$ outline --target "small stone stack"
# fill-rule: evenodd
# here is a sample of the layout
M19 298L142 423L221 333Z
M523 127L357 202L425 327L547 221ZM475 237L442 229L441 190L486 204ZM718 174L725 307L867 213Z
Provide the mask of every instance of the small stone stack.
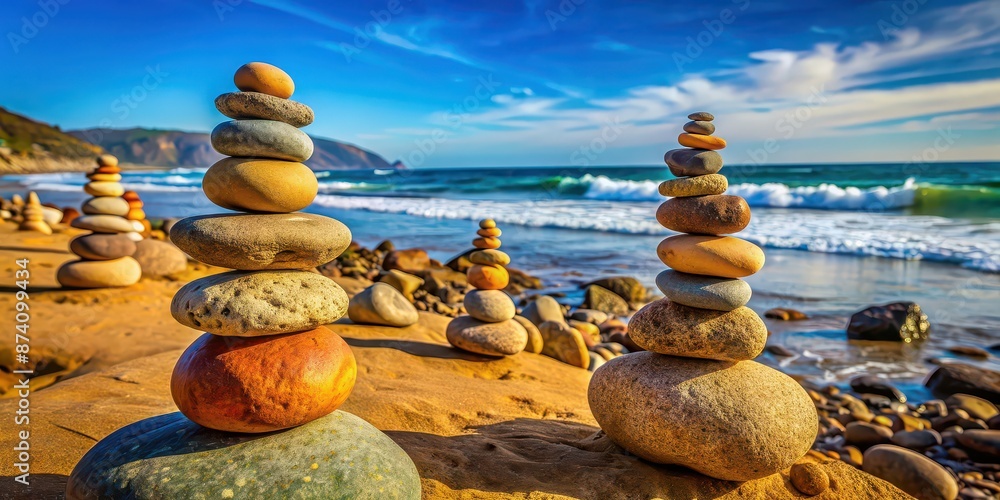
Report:
M614 358L594 373L587 396L595 418L610 438L634 454L653 462L682 465L718 479L742 481L763 477L785 469L809 451L817 432L817 418L810 397L791 377L751 360L763 352L768 329L754 311L744 306L752 295L749 286L739 278L756 273L764 264L764 253L754 244L725 234L741 231L750 221L750 208L742 197L723 195L729 183L719 172L723 161L717 150L725 148L725 140L714 136L713 116L706 112L693 113L678 140L686 149L669 150L664 157L672 173L682 178L663 182L660 193L672 197L659 207L656 218L666 228L686 234L668 237L657 247L660 259L673 269L662 272L655 281L667 298L652 302L636 313L629 322L629 338L647 351Z
M129 286L138 282L142 274L140 265L132 256L136 250L135 242L142 239L126 216L129 210L128 203L120 197L124 192L117 158L106 153L97 158L98 167L87 176L90 181L83 189L93 197L85 201L82 207L83 215L72 220L71 227L90 230L91 234L80 236L71 241L70 250L82 259L64 264L57 272L57 279L64 287L83 288L99 288Z
M217 97L217 109L235 120L219 125L212 133L213 148L232 157L219 161L206 172L202 189L216 205L247 213L210 215L183 219L172 226L169 238L182 250L203 263L237 270L200 278L182 287L172 299L171 314L181 324L206 331L183 353L174 368L169 385L176 406L190 421L175 417L150 430L137 423L135 433L153 442L147 447L133 446L129 437L116 442L114 434L94 447L73 471L67 489L67 498L233 497L260 498L322 498L333 492L346 498L419 498L420 484L415 466L402 450L378 430L355 416L337 410L353 389L357 374L356 358L346 342L326 326L345 315L349 299L341 287L321 274L302 270L328 263L345 250L352 239L348 227L331 218L297 212L311 203L319 187L314 173L300 162L309 158L314 145L307 135L296 128L312 122L312 109L289 99L295 87L290 77L279 68L263 63L250 63L238 69L234 80L241 91ZM165 460L176 455L177 466L163 468L150 462ZM201 451L196 464L181 457ZM270 433L282 431L251 440L245 434ZM253 444L243 445L219 447L218 442Z
M136 191L125 191L121 197L129 204L129 210L125 217L131 222L135 232L139 233L144 238L148 238L151 231L151 223L146 219L146 215L143 209L144 205Z
M501 231L492 219L484 219L479 224L478 237L472 241L477 250L468 255L472 265L467 272L468 284L476 288L465 295L463 302L468 315L459 316L450 322L446 331L447 340L457 348L475 353L492 356L502 356L515 354L524 350L528 342L528 331L515 319L516 307L510 296L502 290L509 284L509 274L505 267L510 263L510 257L499 249Z
M19 226L19 230L26 231L34 231L48 235L52 235L52 230L48 223L44 220L44 215L43 208L37 195L35 192L30 192L28 196L28 200L22 211L22 221Z

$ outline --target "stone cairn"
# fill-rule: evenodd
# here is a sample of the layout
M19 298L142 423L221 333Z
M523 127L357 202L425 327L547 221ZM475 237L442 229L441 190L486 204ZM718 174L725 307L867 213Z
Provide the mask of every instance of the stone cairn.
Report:
M48 235L52 235L52 230L49 224L45 220L43 208L38 196L35 192L30 192L28 196L28 200L22 211L22 220L18 229L22 231L32 231L42 233Z
M279 68L263 63L248 63L237 70L234 81L240 90L217 97L216 108L234 121L222 123L212 133L213 148L227 156L205 172L203 191L217 205L245 213L208 215L183 219L172 226L169 237L179 248L203 263L236 270L197 279L178 290L170 306L173 317L184 325L206 331L181 356L173 370L170 387L175 404L189 421L176 418L162 425L177 427L182 439L168 437L134 453L130 439L159 439L138 424L116 441L113 434L84 457L71 476L68 492L82 485L85 477L101 477L98 490L81 490L98 496L149 498L140 491L145 483L166 497L233 496L232 479L240 496L254 498L343 496L347 498L420 498L419 476L410 458L384 434L355 416L337 410L352 391L358 374L355 356L346 342L326 326L345 315L349 298L339 285L318 273L305 271L333 260L348 247L352 235L346 226L332 218L297 212L311 203L319 188L315 174L303 163L313 152L312 140L297 128L312 123L312 109L289 99L295 87L291 78ZM148 453L131 459L140 462L167 454L163 448L183 454L205 447L198 461L180 461L164 475L164 468L150 463L146 477L105 458L121 454ZM246 441L245 446L229 453L214 443ZM255 439L246 435L283 431ZM139 479L115 481L125 476Z
M131 221L134 231L144 238L149 237L151 230L151 223L146 219L146 215L143 209L144 205L136 191L125 191L121 197L128 202L129 210L125 217L127 220Z
M809 451L817 432L817 415L808 394L792 378L752 360L764 350L768 329L754 311L746 307L752 291L742 278L758 272L765 262L761 248L742 239L725 235L742 231L750 221L750 208L742 198L723 194L729 185L725 177L717 173L724 165L719 151L727 144L714 134L713 116L705 111L691 114L677 142L688 148L668 151L664 158L672 173L680 178L661 183L660 194L670 197L657 211L657 220L668 229L685 234L668 237L658 246L658 256L670 269L661 273L655 281L666 297L642 308L629 321L629 337L646 351L612 359L594 373L588 392L590 409L606 434L616 443L641 458L658 463L682 465L717 479L743 481L767 476L787 468Z
M453 346L466 351L491 356L502 356L515 354L524 350L528 342L528 331L515 319L516 309L513 300L503 290L509 284L509 274L505 267L510 263L510 257L499 249L501 231L492 219L484 219L479 224L478 237L471 242L477 250L468 255L472 265L467 271L468 283L477 289L467 292L463 301L467 314L456 318L449 323L446 332L447 339Z
M82 259L65 263L57 272L57 279L64 287L85 288L99 288L129 286L138 282L141 276L141 266L132 256L136 250L135 242L142 239L126 216L129 210L128 203L121 197L124 192L117 157L106 154L98 157L96 169L87 175L90 182L84 186L85 192L92 196L82 206L83 215L72 220L71 227L88 230L93 233L74 238L70 243L70 250Z

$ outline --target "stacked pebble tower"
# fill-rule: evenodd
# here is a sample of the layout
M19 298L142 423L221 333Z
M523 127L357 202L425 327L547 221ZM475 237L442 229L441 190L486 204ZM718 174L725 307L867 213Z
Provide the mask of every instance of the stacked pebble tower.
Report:
M465 295L463 302L468 315L460 316L450 322L446 331L447 341L457 348L479 354L494 356L512 355L524 350L528 341L528 333L520 323L514 319L516 308L512 299L503 289L509 284L509 274L505 267L510 263L510 257L499 249L501 231L492 219L484 219L479 224L478 237L471 242L477 250L468 255L472 265L467 272L468 284L476 288Z
M312 140L297 128L312 123L312 109L289 99L295 87L290 77L279 68L263 63L248 63L237 70L234 81L240 90L217 97L216 108L234 121L222 123L212 133L213 148L231 157L220 160L207 171L202 184L207 197L219 206L246 213L209 215L183 219L172 226L169 238L184 252L204 263L236 270L194 280L178 290L170 306L174 319L187 326L205 331L180 357L171 375L170 388L175 405L188 420L177 417L163 424L162 434L181 436L143 448L131 445L129 439L111 436L97 445L77 466L69 481L67 497L233 497L234 493L244 498L420 498L420 484L416 469L409 457L385 435L356 416L337 410L352 391L358 374L355 356L346 342L326 326L346 314L348 296L333 280L309 270L332 260L347 248L352 238L348 227L331 218L296 212L312 203L319 187L314 173L302 163L313 153ZM155 466L142 475L103 458L124 454L185 455L204 447L197 461L180 460L172 467ZM217 442L244 443L235 467L231 455ZM88 490L87 477L102 477L102 491ZM137 439L159 439L136 423ZM156 495L139 494L148 483ZM247 434L273 433L252 440Z
M144 205L139 196L135 191L125 191L121 197L129 204L129 210L125 217L130 221L135 231L144 238L149 237L151 230L151 223L146 219L146 215L143 209Z
M809 451L817 433L816 416L810 398L792 378L752 360L764 350L768 329L754 311L744 306L752 296L750 286L740 278L755 274L764 265L764 254L758 246L727 234L739 232L750 223L750 206L739 196L724 195L729 181L717 172L724 166L718 151L726 146L725 140L712 135L716 129L710 112L692 113L677 142L688 148L668 151L664 158L672 173L680 178L663 182L659 193L671 197L658 208L657 219L665 228L685 234L668 237L658 247L658 256L670 269L661 273L655 281L666 298L650 303L635 314L629 322L629 338L647 351L612 359L594 373L587 396L594 416L611 439L634 454L653 462L682 465L718 479L743 481L770 475L786 468Z
M72 227L89 230L93 232L76 238L70 242L70 250L82 259L64 264L57 272L57 279L63 286L78 288L99 288L129 286L138 282L141 276L141 265L132 257L136 249L135 242L142 239L126 216L129 208L127 202L120 197L124 192L117 157L106 154L97 158L98 167L86 176L91 181L83 187L85 192L93 197L85 201L81 209L84 215L76 218L70 223Z
M23 219L19 226L19 230L26 231L33 231L42 233L48 235L52 235L52 230L48 223L45 222L44 217L43 208L37 195L35 192L29 192L27 203L23 208L22 215Z

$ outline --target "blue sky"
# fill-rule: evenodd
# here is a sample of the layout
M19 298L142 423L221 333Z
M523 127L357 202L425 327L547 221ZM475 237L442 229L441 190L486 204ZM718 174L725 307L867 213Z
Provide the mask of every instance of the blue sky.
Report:
M93 127L145 127L208 131L225 118L212 107L215 95L233 90L232 73L245 61L266 61L284 68L298 85L292 98L314 107L317 122L305 129L311 134L353 143L415 167L661 164L663 151L676 147L675 139L689 112L704 109L716 114L717 134L730 141L724 155L729 163L782 163L1000 159L1000 2L915 0L863 2L728 0L686 3L675 2L391 0L347 2L292 0L161 0L148 2L57 0L10 0L0 23L6 41L0 48L0 106L69 129Z

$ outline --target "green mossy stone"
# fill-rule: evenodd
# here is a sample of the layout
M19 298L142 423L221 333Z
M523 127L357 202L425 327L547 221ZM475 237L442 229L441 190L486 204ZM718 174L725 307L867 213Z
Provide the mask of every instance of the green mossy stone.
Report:
M222 432L201 427L177 412L146 419L120 429L99 442L77 464L68 480L66 495L67 499L116 498L145 499L202 498L395 499L419 499L421 495L420 479L415 465L406 453L386 435L357 416L340 410L302 426L269 434L242 434Z

